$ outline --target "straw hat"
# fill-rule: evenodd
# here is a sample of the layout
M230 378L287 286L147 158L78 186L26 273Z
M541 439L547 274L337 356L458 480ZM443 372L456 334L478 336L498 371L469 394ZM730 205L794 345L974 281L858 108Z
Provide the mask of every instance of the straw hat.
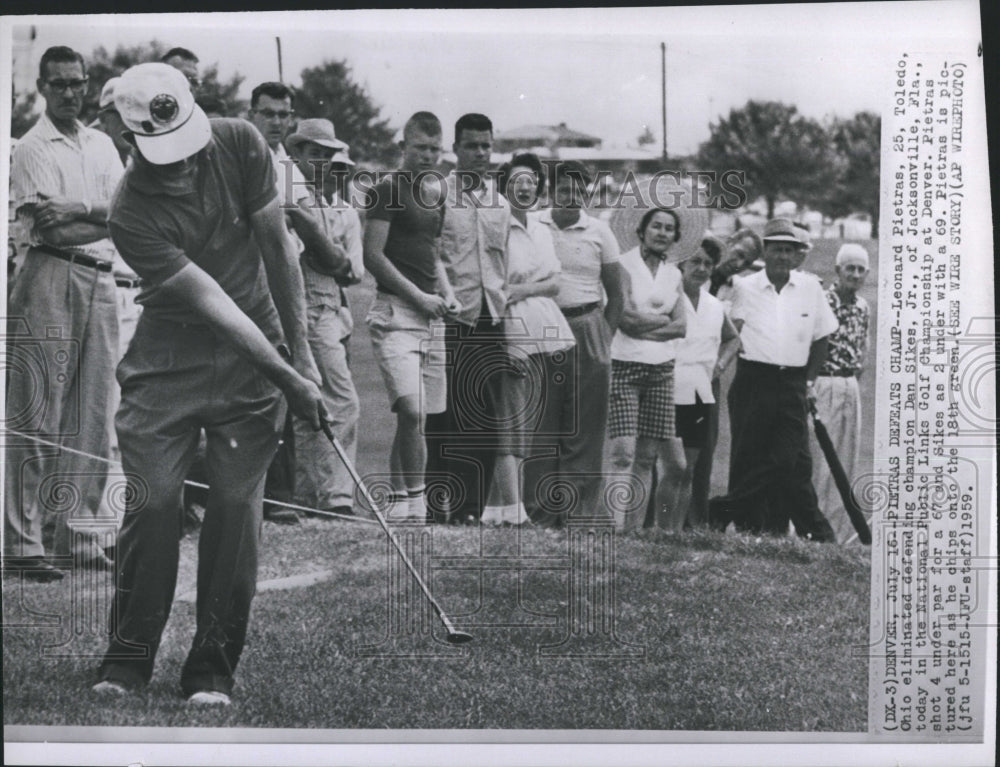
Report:
M616 207L612 213L609 224L623 251L630 250L639 244L637 229L644 214L652 208L670 210L677 218L680 230L680 238L669 248L665 261L676 263L691 257L698 249L708 227L708 214L706 209L692 207L692 194L690 190L680 185L675 178L660 174L644 181L634 181L623 188Z
M793 224L788 218L777 218L767 222L765 226L762 238L764 242L772 241L792 243L802 250L807 251L811 249L811 243L809 233L805 230Z
M348 144L337 138L333 124L330 120L323 118L308 118L299 121L296 131L287 137L285 141L286 148L292 150L299 144L305 142L312 142L324 147L339 151L348 150Z

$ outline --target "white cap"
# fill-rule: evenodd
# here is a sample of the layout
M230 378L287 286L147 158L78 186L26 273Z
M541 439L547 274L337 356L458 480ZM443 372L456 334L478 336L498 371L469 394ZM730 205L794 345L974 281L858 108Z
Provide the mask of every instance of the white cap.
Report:
M103 110L110 106L114 106L115 88L120 79L119 77L113 77L106 81L102 89L99 100L99 109Z
M115 86L115 105L126 127L133 132L140 153L150 163L164 165L180 161L195 154L207 145L211 137L211 128L208 118L195 102L188 81L180 71L169 65L161 63L144 63L132 67L123 74Z
M865 248L859 244L853 243L848 243L841 246L837 253L835 261L836 266L840 266L847 263L857 263L863 265L865 269L869 269L869 256Z

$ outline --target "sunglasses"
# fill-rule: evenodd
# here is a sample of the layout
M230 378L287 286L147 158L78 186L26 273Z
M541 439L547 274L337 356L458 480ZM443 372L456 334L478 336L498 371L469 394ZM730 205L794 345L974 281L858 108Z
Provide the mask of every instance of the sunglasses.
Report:
M57 92L62 93L68 88L75 92L82 92L87 85L89 78L85 77L83 79L69 80L46 80L47 86Z

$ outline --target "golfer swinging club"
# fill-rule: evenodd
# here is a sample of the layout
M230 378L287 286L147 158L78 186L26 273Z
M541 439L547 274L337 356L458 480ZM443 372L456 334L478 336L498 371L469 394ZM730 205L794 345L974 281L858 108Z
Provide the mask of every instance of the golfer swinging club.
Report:
M149 682L174 593L178 566L183 482L196 453L200 428L207 434L207 470L211 487L199 542L196 634L181 674L181 688L190 704L228 705L235 670L242 651L255 587L265 472L276 450L287 406L318 430L325 415L318 383L320 378L307 343L303 280L291 241L286 234L268 146L252 124L234 119L209 120L195 102L183 73L165 64L146 62L124 72L114 98L133 145L133 159L110 206L109 229L120 254L144 281L143 313L132 342L117 372L123 395L116 420L123 465L131 488L117 547L116 592L110 616L111 639L94 692L119 695ZM286 363L277 348L286 342L293 364Z

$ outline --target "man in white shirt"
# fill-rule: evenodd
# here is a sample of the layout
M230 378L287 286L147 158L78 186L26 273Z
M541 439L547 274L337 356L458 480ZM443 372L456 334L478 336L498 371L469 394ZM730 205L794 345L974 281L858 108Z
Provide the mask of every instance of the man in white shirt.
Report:
M118 348L118 326L113 266L117 256L106 226L109 201L124 170L113 142L102 132L85 127L79 120L88 81L82 56L68 47L56 46L43 53L37 86L46 103L45 111L13 152L11 171L11 197L28 249L10 296L8 337L15 365L9 367L6 428L54 442L100 459L109 459L107 415ZM73 453L55 454L52 448L27 437L11 434L6 443L4 564L37 581L59 580L63 574L44 558L47 552L81 566L112 568L90 523L96 522L106 480L106 464Z
M460 308L445 320L446 374L446 411L428 414L426 422L427 451L427 475L438 474L455 483L449 522L479 524L499 440L498 403L501 367L493 363L504 340L503 320L507 303L507 241L510 224L509 206L488 176L493 137L492 122L484 115L472 113L461 116L455 126L456 170L447 179L447 195L438 251Z
M560 161L551 170L552 208L542 212L538 220L550 229L556 255L560 262L559 293L555 299L573 333L577 345L567 353L570 375L563 380L555 394L563 400L555 459L537 458L525 464L525 500L534 519L544 526L562 527L568 518L600 517L611 513L604 502L602 462L607 423L611 380L611 341L623 314L625 290L618 243L608 224L583 212L586 191L592 180L588 167L576 161ZM575 492L565 494L575 502L565 505L560 497L563 483L571 483Z
M763 236L765 269L734 283L732 319L740 333L742 345L735 378L728 396L732 444L728 495L710 502L710 515L715 526L723 528L733 519L739 528L755 533L785 534L790 518L800 536L823 542L834 540L833 530L819 508L811 477L812 469L808 438L808 396L827 354L827 338L839 325L825 298L818 278L795 269L809 244L788 219L775 219L767 223Z
M263 136L270 150L275 172L279 203L285 215L286 223L297 252L303 252L303 239L324 237L318 218L311 209L313 196L302 174L288 154L283 143L294 121L294 92L284 83L268 81L253 88L248 116L251 122ZM294 435L290 416L281 445L268 474L265 496L278 501L293 501L295 496L294 479L295 470ZM296 524L299 519L297 512L265 504L264 520L284 524Z

